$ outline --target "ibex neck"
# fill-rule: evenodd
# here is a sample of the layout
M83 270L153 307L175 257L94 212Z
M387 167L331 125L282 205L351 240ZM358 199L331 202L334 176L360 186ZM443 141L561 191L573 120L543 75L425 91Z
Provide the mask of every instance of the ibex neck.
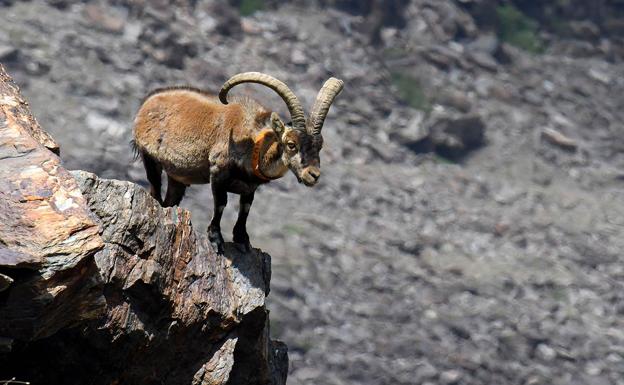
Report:
M282 149L276 137L275 133L271 130L262 130L254 139L254 146L252 154L252 170L255 176L264 181L268 181L282 177L288 170L282 159Z

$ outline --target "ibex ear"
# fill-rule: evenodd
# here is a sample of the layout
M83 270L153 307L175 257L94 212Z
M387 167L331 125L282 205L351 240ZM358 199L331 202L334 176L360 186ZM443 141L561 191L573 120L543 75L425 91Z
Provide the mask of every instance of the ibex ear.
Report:
M280 119L278 114L272 111L271 116L271 127L275 132L278 136L281 139L283 132L284 134L285 126L281 119Z

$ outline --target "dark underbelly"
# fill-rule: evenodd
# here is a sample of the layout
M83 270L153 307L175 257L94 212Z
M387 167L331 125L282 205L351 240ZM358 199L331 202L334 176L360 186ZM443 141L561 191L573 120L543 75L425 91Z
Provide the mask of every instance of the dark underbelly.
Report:
M246 195L254 192L257 188L259 184L252 183L242 180L236 179L232 179L229 183L227 187L228 192L242 195Z
M244 195L253 193L259 185L258 181L253 177L238 169L233 168L229 170L229 176L225 187L228 192L236 194ZM177 181L178 181L187 185L198 184L207 184L211 182L209 171L207 168L199 170L194 170L190 172L183 170L177 170L169 168L165 168L168 175Z
M204 175L200 174L178 175L168 172L167 174L174 179L179 182L187 185L198 184L205 184L210 183L210 175L208 174Z

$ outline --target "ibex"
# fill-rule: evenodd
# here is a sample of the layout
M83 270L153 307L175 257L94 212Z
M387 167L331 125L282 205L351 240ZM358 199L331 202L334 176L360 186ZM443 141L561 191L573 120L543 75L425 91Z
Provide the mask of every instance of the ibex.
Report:
M135 119L134 144L143 161L152 196L165 207L179 204L188 185L211 183L214 203L214 213L208 229L209 239L219 254L223 254L224 243L220 228L221 217L227 202L227 192L240 194L240 207L237 221L233 230L233 241L251 250L245 223L258 185L283 177L289 168L301 183L313 187L320 177L320 152L323 142L321 130L333 100L343 88L343 82L335 78L328 79L319 92L307 120L300 102L287 85L271 76L253 71L232 76L222 87L217 98L204 91L189 87L174 87L155 90L146 97ZM261 84L272 89L283 99L289 111L292 122L286 125L276 113L268 110L253 99L246 97L235 97L228 104L227 93L237 85L248 82ZM164 202L161 196L161 176L163 168L169 178Z

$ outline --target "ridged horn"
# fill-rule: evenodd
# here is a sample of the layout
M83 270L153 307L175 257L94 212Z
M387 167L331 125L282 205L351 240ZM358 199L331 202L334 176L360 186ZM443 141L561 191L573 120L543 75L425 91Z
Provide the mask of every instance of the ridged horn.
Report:
M257 72L247 72L235 75L225 82L219 93L219 99L224 104L228 104L227 97L228 91L237 85L244 83L257 83L268 87L275 91L284 101L290 113L293 127L300 129L305 129L305 117L304 110L300 102L296 96L285 83L269 75Z
M309 117L308 132L313 135L320 135L324 122L334 98L342 91L344 85L343 81L333 77L327 80L319 92L316 99Z

